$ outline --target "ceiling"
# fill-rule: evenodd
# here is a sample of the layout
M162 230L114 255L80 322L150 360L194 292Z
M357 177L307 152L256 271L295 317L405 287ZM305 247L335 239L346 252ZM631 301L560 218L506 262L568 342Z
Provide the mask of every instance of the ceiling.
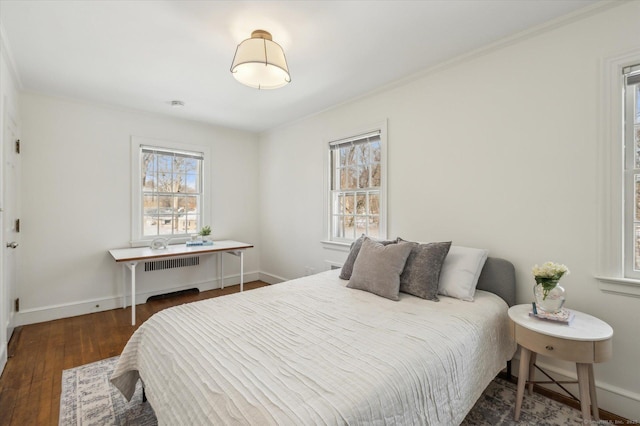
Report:
M257 132L287 123L357 97L383 86L548 21L593 4L598 0L465 0L383 1L27 1L0 0L0 20L5 38L18 73L22 90L175 116L223 126ZM229 70L236 46L256 29L266 29L284 49L293 81L282 89L258 90L241 85L231 75ZM171 100L184 101L183 108L170 107Z

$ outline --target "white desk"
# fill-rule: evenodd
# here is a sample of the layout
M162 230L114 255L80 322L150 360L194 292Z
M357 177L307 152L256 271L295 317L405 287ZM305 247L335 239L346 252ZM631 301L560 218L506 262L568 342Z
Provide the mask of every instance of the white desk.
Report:
M254 247L253 245L245 243L229 240L215 241L213 245L201 246L186 246L186 244L170 245L165 249L152 249L148 247L116 249L109 250L109 252L116 262L123 264L123 308L126 308L126 278L125 276L127 267L131 272L131 295L132 317L132 325L135 325L135 269L139 261L145 261L192 256L196 255L229 253L240 257L240 291L243 291L243 268L244 270L243 258L244 250ZM219 256L219 278L222 288L224 288L223 277L222 260Z
M519 419L525 386L529 385L530 394L534 383L550 383L552 382L537 382L533 380L535 364L537 354L576 363L580 401L584 424L590 424L591 418L589 408L591 407L595 420L599 420L599 415L593 371L593 363L605 362L612 357L612 343L613 329L605 322L595 317L572 309L575 315L570 324L565 324L542 320L529 316L529 312L532 308L530 304L512 306L507 312L514 325L515 340L521 347L521 353L514 418L517 422ZM552 379L553 383L576 383L574 382L559 382Z

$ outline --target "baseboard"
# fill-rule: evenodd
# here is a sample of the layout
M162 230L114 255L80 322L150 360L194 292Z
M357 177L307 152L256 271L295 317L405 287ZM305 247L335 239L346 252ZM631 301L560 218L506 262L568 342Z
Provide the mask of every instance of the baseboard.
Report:
M6 342L2 342L2 347L0 347L0 376L1 376L3 372L7 362L8 356L8 345Z
M8 360L8 345L10 341L14 331L15 327L13 324L15 316L13 311L11 312L8 320L5 324L0 325L0 327L6 327L6 341L1 342L0 351L0 376L1 376Z
M288 279L272 274L267 273L263 272L259 272L259 279L269 284L278 284L283 282L288 281Z
M118 308L122 308L122 295L90 299L62 304L52 305L30 309L26 309L22 310L15 315L14 327L76 316ZM151 291L136 293L136 304L144 304L149 297L172 292L193 288L197 288L201 291L213 290L221 287L218 279L200 282L190 283L186 285L169 288L156 291ZM225 287L240 284L240 274L224 275L224 281ZM246 272L244 275L244 283L259 280L261 274L257 272ZM126 296L126 305L130 304L130 294Z

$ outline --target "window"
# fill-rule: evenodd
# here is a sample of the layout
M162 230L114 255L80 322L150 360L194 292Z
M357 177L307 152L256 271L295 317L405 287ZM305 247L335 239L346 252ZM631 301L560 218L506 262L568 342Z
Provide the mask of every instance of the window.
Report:
M624 262L625 276L631 278L640 278L640 65L627 67L623 70L624 78L624 127L623 132L625 156L624 179L625 220L624 233Z
M635 49L628 52L604 59L602 73L602 86L600 134L598 184L598 242L596 250L598 264L596 278L601 291L614 294L640 297L640 219L640 136L638 132L639 119L638 112L640 108L638 86L640 82L640 50Z
M198 232L202 226L207 224L205 188L205 163L207 156L207 149L203 147L142 138L132 138L132 174L133 178L132 211L132 245L145 245L156 237L176 238L176 242Z
M383 128L374 131L347 138L336 140L329 143L329 175L328 182L329 192L328 196L329 204L328 232L329 240L333 242L350 242L356 239L360 234L365 234L375 238L385 238L386 234L384 202L385 198L384 187L385 183L384 172L385 148L384 144L385 132Z
M201 174L203 157L203 153L187 152L181 152L159 148L143 146L141 167L142 187L143 222L143 237L163 235L183 235L197 232L200 228L202 188L202 178Z

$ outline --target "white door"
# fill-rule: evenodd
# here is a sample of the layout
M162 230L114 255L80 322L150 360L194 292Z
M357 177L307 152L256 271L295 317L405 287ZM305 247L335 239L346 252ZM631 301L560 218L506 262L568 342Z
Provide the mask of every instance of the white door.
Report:
M20 242L19 226L17 221L19 217L19 205L18 201L20 168L19 157L16 148L16 142L18 138L18 125L13 111L5 97L4 111L3 148L0 175L2 182L0 186L2 205L2 228L0 238L1 249L3 250L2 269L0 276L0 297L2 301L0 311L1 326L0 331L0 339L4 348L12 334L14 325L17 274L17 265L18 247Z

